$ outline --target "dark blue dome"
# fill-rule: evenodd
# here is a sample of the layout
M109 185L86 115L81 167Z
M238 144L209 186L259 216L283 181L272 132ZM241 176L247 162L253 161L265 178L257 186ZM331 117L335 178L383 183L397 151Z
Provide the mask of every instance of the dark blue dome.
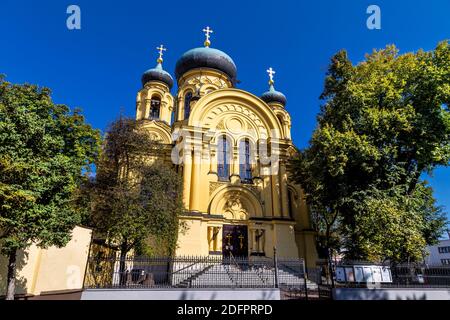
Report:
M198 48L192 49L183 54L181 58L177 62L176 66L175 75L178 80L182 75L190 70L198 68L209 68L218 70L227 74L233 83L236 81L237 71L236 65L231 58L225 53L219 50L213 48L207 47Z
M147 82L152 81L160 81L168 85L168 86L170 90L173 86L173 79L169 73L164 70L163 69L161 63L158 63L156 67L152 69L150 69L145 72L142 77L142 85L144 86Z
M270 90L262 94L261 99L267 103L274 102L276 102L281 104L284 106L285 106L287 101L286 96L282 93L278 91L275 90L273 85L270 85Z

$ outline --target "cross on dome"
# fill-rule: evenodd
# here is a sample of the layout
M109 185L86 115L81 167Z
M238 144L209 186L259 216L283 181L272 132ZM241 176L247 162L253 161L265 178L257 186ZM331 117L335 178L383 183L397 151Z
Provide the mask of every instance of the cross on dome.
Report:
M210 34L214 32L208 25L206 28L201 31L205 32L206 39L204 43L205 47L209 47L211 43L210 40Z
M272 67L270 67L267 71L267 72L269 75L269 84L272 85L274 83L273 76L276 72L274 71Z
M157 60L158 63L162 63L163 61L163 52L168 50L166 49L168 48L163 48L165 47L161 44L160 46L156 48L158 50L159 54L159 56Z

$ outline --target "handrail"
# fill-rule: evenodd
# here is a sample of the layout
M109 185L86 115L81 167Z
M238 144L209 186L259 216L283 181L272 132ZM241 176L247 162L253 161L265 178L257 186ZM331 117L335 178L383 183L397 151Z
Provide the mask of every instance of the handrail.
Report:
M230 256L232 259L234 263L238 269L241 269L239 265L235 259L234 256L230 250Z
M189 268L195 265L202 263L203 262L196 262L192 263L192 264L177 270L171 273L173 274L177 273L181 271Z
M234 262L235 266L239 269L237 270L241 270L241 269L234 257L234 256L230 250L230 254L231 260ZM236 285L239 285L239 273L236 273L236 277L235 281ZM229 276L231 277L230 274ZM234 272L233 274L235 274Z

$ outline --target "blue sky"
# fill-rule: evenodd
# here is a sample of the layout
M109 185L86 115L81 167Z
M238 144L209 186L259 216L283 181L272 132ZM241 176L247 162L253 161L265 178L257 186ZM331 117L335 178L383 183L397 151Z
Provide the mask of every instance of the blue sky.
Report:
M0 52L0 73L5 73L9 81L17 83L29 82L52 88L55 102L82 108L87 119L94 127L104 129L122 110L130 116L134 115L136 93L140 88L140 77L145 70L155 65L156 55L155 47L162 43L168 48L164 58L164 68L173 74L177 59L188 49L202 45L204 38L201 30L208 25L215 31L212 37L212 46L228 53L234 60L238 68L239 87L259 95L267 89L266 69L271 65L276 71L276 88L286 94L293 124L292 132L294 141L300 148L306 146L316 123L315 118L320 106L319 96L322 90L324 77L330 57L340 49L347 49L353 62L362 61L365 53L392 43L396 44L402 52L433 49L439 41L450 38L450 0L411 1L402 0L280 1L153 1L116 1L54 0L26 1L0 0L0 26L2 33ZM440 204L450 208L450 168L438 168L430 181ZM81 30L70 31L66 27L66 9L71 3L81 7ZM381 8L382 30L368 30L366 8L374 3Z

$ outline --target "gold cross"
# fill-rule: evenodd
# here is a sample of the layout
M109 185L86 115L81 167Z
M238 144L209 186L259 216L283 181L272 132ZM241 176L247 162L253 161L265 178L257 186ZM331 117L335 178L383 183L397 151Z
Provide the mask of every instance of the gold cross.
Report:
M232 237L230 233L229 232L225 238L228 240L228 244L230 247L231 243L230 241Z
M204 43L205 47L209 47L211 43L210 40L210 33L213 33L213 31L208 25L206 28L201 31L205 32L206 39Z
M164 48L164 47L161 43L160 47L155 48L159 51L159 57L157 61L159 62L157 63L161 63L163 62L163 58L162 58L164 50L165 51L167 51L167 48Z
M271 66L267 71L267 72L269 75L270 81L269 79L269 84L273 84L274 83L273 76L276 73L272 68Z
M240 249L243 249L243 242L244 236L240 235L238 238L240 239Z

